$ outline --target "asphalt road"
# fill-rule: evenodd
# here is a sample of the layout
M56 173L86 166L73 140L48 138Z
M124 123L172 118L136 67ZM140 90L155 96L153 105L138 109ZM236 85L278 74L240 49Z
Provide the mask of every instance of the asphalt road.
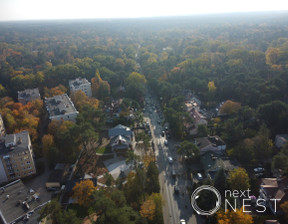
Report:
M187 191L187 186L191 186L192 182L186 179L186 175L183 164L180 162L180 158L176 151L174 145L180 143L173 139L168 139L168 144L165 145L164 142L166 139L166 134L163 138L162 132L165 128L167 124L163 124L164 120L161 120L159 116L162 112L157 112L158 103L157 98L153 96L148 94L146 98L146 103L144 119L147 122L149 122L151 131L152 140L154 144L156 159L159 169L159 179L161 188L161 192L164 202L163 210L164 222L166 224L175 224L180 223L180 219L185 219L187 224L200 224L205 223L200 219L202 218L194 214L189 200L190 196ZM178 195L174 193L174 187L177 185L180 191ZM172 177L172 169L176 170L176 177ZM173 163L169 163L168 158L170 155L173 159Z

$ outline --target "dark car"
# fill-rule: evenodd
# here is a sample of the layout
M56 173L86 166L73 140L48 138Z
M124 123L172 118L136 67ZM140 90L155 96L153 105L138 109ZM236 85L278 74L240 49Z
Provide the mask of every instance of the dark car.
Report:
M175 194L179 194L179 190L178 186L174 186L174 192Z
M48 187L47 190L48 191L57 191L57 188L52 187Z

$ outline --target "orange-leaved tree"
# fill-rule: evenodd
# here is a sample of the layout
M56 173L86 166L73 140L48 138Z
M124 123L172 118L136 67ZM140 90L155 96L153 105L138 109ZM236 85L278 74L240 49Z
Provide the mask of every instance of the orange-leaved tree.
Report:
M87 207L91 204L92 200L91 194L92 196L92 194L96 189L92 180L88 179L87 180L83 180L75 184L75 185L72 190L73 190L73 194L72 198L75 199L77 199L77 203L82 206Z
M222 210L218 211L217 214L217 218L218 224L251 224L253 223L253 219L252 216L247 213L243 212L243 208L239 209L236 209L236 211L228 210L225 212Z
M150 199L149 199L145 201L144 201L142 205L141 204L140 214L141 216L149 219L149 220L153 220L153 219L155 215L155 213L156 205L154 201Z

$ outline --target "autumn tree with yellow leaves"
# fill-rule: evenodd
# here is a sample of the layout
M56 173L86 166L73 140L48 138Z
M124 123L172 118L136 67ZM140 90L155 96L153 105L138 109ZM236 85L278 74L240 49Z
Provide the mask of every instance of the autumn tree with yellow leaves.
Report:
M89 207L92 201L92 196L91 198L92 193L96 190L96 187L94 185L93 181L92 181L88 179L86 180L81 181L78 183L76 183L72 190L73 190L73 194L72 198L75 199L77 199L77 203L82 206L87 207Z
M232 211L228 210L225 212L222 210L217 212L217 218L218 224L253 224L253 220L252 216L244 212L243 213L243 208L239 209L236 209L236 211Z

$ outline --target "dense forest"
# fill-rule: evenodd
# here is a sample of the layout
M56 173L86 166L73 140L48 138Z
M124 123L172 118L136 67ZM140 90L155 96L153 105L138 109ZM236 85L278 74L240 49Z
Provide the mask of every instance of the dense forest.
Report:
M58 159L74 161L78 154L80 145L86 145L89 140L98 141L98 135L105 123L104 106L113 99L124 98L128 104L141 108L144 104L144 95L147 87L159 97L166 119L169 123L174 137L181 140L192 140L185 133L184 121L189 118L184 108L186 92L192 93L201 99L203 107L209 111L214 109L222 102L229 100L230 104L225 104L226 116L216 117L210 120L203 136L208 134L221 136L227 144L229 156L237 158L241 164L251 166L273 156L272 168L288 169L288 152L287 147L280 152L273 151L274 135L288 133L288 13L255 13L157 18L133 19L79 20L56 21L0 22L0 109L7 131L11 133L28 129L34 145L43 147L43 154L55 161ZM39 133L41 122L44 113L42 101L37 101L23 105L17 102L17 92L29 88L39 88L42 97L46 97L69 92L68 81L80 77L86 78L91 81L93 98L89 98L80 93L70 96L80 113L75 124L69 121L51 122L43 133ZM138 223L146 223L126 203L134 204L135 209L140 210L140 198L132 199L135 188L132 193L126 189L121 209L117 209L117 214L123 213L124 218L131 213ZM99 192L92 197L98 198L115 207L119 203L114 196L123 193ZM146 192L153 200L157 201L159 189ZM100 222L105 223L106 214ZM145 175L139 171L136 176ZM102 207L95 202L94 207Z

